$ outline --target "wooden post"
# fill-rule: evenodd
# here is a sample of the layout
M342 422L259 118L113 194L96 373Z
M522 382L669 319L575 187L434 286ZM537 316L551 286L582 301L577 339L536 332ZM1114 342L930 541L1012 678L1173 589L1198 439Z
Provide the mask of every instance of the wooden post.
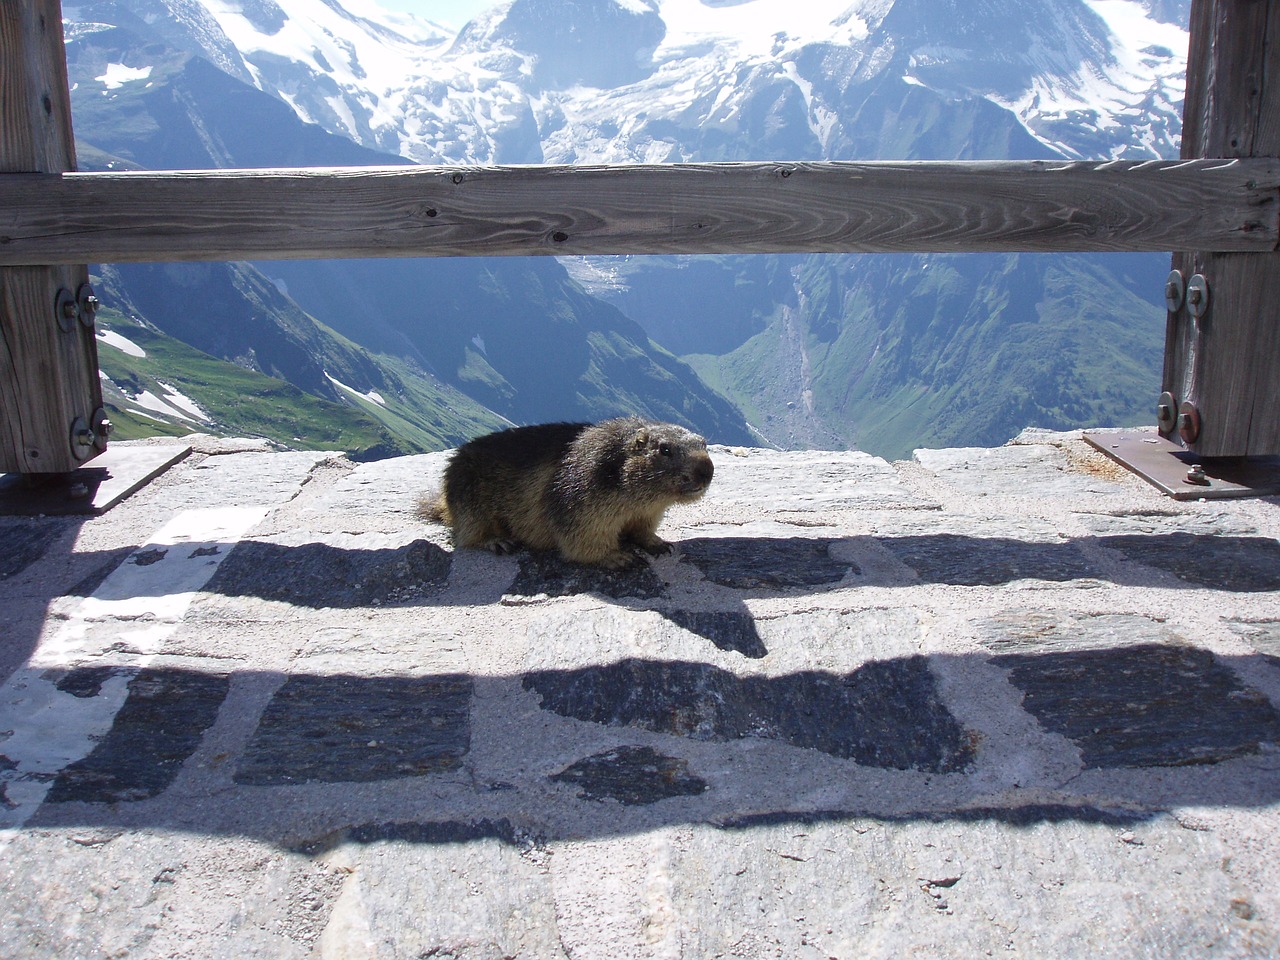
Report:
M102 406L93 315L96 304L89 287L87 265L51 267L12 267L0 269L0 471L30 474L69 472L105 449L107 426ZM76 165L62 27L60 0L6 0L0 4L0 173L57 173L74 170Z
M1173 267L1192 288L1183 298L1172 289L1164 359L1162 432L1204 457L1280 455L1280 252L1224 253L1193 252L1174 255ZM1280 0L1193 0L1181 157L1280 157Z

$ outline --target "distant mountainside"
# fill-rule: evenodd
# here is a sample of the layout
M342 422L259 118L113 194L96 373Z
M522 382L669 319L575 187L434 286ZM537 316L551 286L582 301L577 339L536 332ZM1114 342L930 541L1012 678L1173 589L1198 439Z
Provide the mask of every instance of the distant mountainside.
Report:
M480 413L469 418L462 410L452 419L425 427L399 415L405 410L402 393L358 392L334 378L332 383L344 396L342 400L322 400L284 381L203 353L147 324L106 307L98 317L99 357L104 397L116 440L158 435L184 435L197 431L222 435L263 437L290 448L344 450L357 459L376 459L415 450L437 449L463 436L495 425Z
M366 163L370 155L430 163L649 162L761 159L948 159L1162 157L1177 155L1186 42L1187 0L983 0L518 0L498 4L457 32L379 9L371 0L139 0L67 4L77 135L89 147L148 167ZM714 438L737 443L752 437L782 446L853 446L896 457L919 445L999 442L1029 425L1056 427L1147 421L1159 380L1164 255L610 258L259 264L259 269L316 319L372 353L404 359L511 421L595 416L625 408L685 422Z

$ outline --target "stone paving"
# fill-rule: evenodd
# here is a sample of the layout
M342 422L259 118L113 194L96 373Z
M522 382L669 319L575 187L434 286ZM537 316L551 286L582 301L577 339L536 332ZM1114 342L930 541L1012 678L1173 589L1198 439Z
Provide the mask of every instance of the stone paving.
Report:
M1174 503L1068 434L1029 432L1004 448L921 451L893 465L864 454L713 448L717 476L704 502L671 511L662 531L678 551L617 573L570 566L549 555L454 552L445 533L414 518L415 499L440 477L444 454L355 465L334 454L272 452L256 442L188 438L193 455L101 517L0 517L0 905L0 957L462 958L1275 957L1280 940L1280 500Z

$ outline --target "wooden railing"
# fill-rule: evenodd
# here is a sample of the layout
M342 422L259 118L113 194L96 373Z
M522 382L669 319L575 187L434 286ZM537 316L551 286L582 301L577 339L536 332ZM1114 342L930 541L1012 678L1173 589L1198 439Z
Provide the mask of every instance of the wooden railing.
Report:
M1280 453L1280 136L1280 0L1195 0L1182 161L866 162L256 170L76 173L57 0L0 5L0 303L4 350L0 350L0 470L31 472L71 469L106 446L97 425L101 400L84 263L96 262L423 256L764 253L777 252L1177 251L1183 284L1198 275L1190 300L1171 287L1164 384L1175 409L1162 427L1204 456Z

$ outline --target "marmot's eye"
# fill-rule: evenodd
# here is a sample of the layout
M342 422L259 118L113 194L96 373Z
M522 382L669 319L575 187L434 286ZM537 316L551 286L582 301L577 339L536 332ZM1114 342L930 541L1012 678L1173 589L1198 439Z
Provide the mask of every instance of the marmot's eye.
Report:
M668 457L672 455L672 448L670 443L663 442L659 446L659 453L664 456Z

